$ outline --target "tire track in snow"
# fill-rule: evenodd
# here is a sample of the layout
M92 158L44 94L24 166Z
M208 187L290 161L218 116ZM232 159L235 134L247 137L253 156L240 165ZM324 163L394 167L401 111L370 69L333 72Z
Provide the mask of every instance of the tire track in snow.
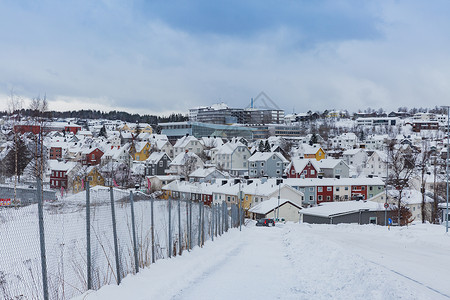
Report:
M363 259L365 259L369 262L375 265L382 267L387 270L404 278L409 280L426 288L445 297L450 299L450 296L444 293L421 282L410 277L392 269L384 265L380 264L368 259L363 257Z
M226 265L226 263L230 258L238 256L242 249L242 242L237 247L228 252L224 257L208 268L198 276L191 280L192 285L184 289L179 290L177 294L171 297L172 300L185 299L185 294L190 292L195 287L202 284L204 280L211 276L211 275L220 271L222 267Z

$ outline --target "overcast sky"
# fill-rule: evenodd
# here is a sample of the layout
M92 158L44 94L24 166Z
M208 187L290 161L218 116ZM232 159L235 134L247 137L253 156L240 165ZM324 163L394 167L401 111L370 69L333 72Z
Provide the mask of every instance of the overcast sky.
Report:
M107 111L115 109L150 114L186 113L192 107L224 102L231 107L244 107L262 90L287 112L305 112L309 110L344 109L355 111L369 107L393 110L401 106L431 107L450 104L450 1L399 0L395 1L331 0L250 1L234 0L229 1L193 0L186 1L76 0L61 1L51 0L1 0L0 5L0 109L5 110L10 92L25 99L46 95L51 110L97 109Z

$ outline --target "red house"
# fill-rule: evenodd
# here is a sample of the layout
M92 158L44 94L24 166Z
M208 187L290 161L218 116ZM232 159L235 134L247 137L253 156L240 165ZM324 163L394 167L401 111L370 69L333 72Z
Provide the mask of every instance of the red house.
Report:
M317 204L319 204L323 202L332 202L333 200L333 186L317 186Z
M202 194L202 200L204 204L204 205L211 206L212 200L212 194Z
M352 200L363 199L361 200L367 199L367 186L365 185L352 185L351 188L351 194Z
M309 159L293 159L286 169L286 174L288 178L317 178L320 168L314 162Z
M65 126L64 131L66 132L70 132L76 134L80 129L81 131L81 126L77 125L67 125L69 126Z
M30 132L34 134L39 134L40 132L41 127L38 125L15 125L14 128L14 132L22 134Z
M82 157L81 161L82 165L86 165L91 166L100 164L101 160L102 155L103 157L104 152L97 148L88 148L90 149L85 149L82 153Z
M51 173L50 174L50 188L60 189L61 188L67 189L69 173L77 166L76 162L62 162L52 161L54 162L49 162L50 166Z

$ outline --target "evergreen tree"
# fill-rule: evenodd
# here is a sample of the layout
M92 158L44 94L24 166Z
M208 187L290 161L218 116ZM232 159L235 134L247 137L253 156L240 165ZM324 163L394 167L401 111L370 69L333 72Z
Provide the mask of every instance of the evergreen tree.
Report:
M100 130L99 135L100 136L102 136L106 138L107 137L106 128L104 124Z
M22 175L25 168L31 160L30 156L30 152L23 139L22 138L14 139L12 147L5 158L5 172L7 176L12 176L16 175L16 167L17 169L17 174L18 180L20 183L20 176ZM18 161L16 163L16 156ZM16 155L17 152L17 156Z
M313 144L317 144L318 140L318 138L316 134L317 133L312 133L312 135L309 143L312 147Z
M261 140L258 147L258 152L264 152L264 142Z
M264 152L271 152L271 147L268 140L266 140L264 147Z

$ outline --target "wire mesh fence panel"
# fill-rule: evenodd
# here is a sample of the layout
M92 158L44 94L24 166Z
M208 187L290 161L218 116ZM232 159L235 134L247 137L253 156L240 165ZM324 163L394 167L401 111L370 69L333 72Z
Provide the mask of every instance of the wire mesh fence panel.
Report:
M101 187L94 187L77 194L59 198L58 200L44 201L43 214L46 260L41 257L38 205L33 203L26 206L0 205L0 239L2 254L0 258L0 299L44 299L44 292L42 261L46 263L49 299L68 299L82 294L90 288L95 290L107 284L116 284L128 274L137 272L136 260L139 268L147 267L151 264L153 254L157 260L179 255L185 250L204 245L213 232L213 209L196 201L171 199L170 204L170 233L169 229L169 200L152 199L149 195L138 192L133 193L134 225L132 221L130 194L126 191ZM136 235L136 251L134 247L134 240L133 227ZM116 226L115 235L113 228L114 222Z
M69 299L82 293L87 290L86 273L86 214L85 205L81 202L54 202L44 204L44 216L45 242L49 296L50 299Z
M117 274L117 267L115 257L114 243L113 226L110 197L110 191L107 189L99 189L91 188L91 203L90 207L91 213L91 252L92 285L93 289L98 289L104 285L118 282L118 276L123 274ZM124 191L113 189L113 196L115 201L119 201L128 195L128 193Z
M42 299L41 261L39 241L38 210L37 204L21 207L9 201L0 205L0 243L1 247L0 264L0 299Z

